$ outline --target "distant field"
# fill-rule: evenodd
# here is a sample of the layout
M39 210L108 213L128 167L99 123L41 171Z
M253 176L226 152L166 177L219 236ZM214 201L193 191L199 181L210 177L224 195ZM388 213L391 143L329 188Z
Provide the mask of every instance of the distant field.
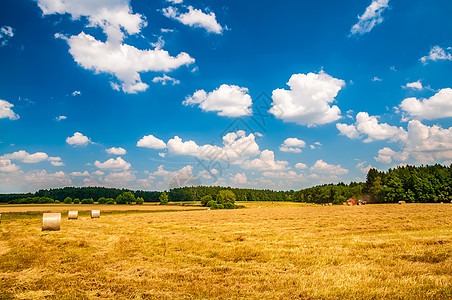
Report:
M452 299L452 204L428 204L345 206L326 207L291 203L245 203L248 209L182 211L128 214L124 212L102 215L100 219L92 219L85 215L76 220L62 219L61 230L56 232L41 232L41 218L3 220L0 226L0 299L241 299ZM28 206L1 206L0 211L41 209L42 205ZM192 209L194 207L143 205L153 209ZM124 206L108 205L108 209L128 209ZM49 208L73 208L60 204ZM86 205L86 210L92 209L93 205ZM81 211L82 205L75 205ZM133 205L134 212L138 206Z
M198 206L193 206L189 205L185 206L179 205L167 205L163 206L158 203L145 203L142 205L111 205L101 204L103 205L95 204L65 204L62 203L58 204L0 204L0 214L11 213L11 214L20 213L28 213L33 214L47 212L57 212L66 213L70 210L77 210L81 212L88 212L94 209L98 209L104 212L138 211L165 211L172 210L176 211L185 210L197 210L195 209L205 210L206 208Z

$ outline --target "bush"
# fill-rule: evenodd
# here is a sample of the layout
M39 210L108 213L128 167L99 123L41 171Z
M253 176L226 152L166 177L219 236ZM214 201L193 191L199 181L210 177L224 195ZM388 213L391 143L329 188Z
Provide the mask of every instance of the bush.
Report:
M200 199L202 207L203 206L207 206L207 202L208 203L211 201L213 201L213 199L211 195L208 195L204 196Z
M142 205L144 203L144 199L142 197L138 197L138 199L137 197L135 203L138 205Z
M54 203L60 203L60 201L59 200L55 200Z
M234 209L237 207L232 203L228 202L224 204L224 208L227 209Z
M106 202L105 204L110 205L115 204L115 200L112 198L108 198L107 197Z
M108 200L104 197L102 197L98 199L98 204L105 204L107 201Z
M94 204L94 200L91 198L87 199L83 199L81 202L81 204Z
M74 204L79 204L80 202L81 201L77 198L76 197L73 201Z
M217 208L220 209L224 209L224 205L222 204L218 204Z
M64 199L64 203L67 204L71 204L72 202L72 198L71 197L67 197Z
M216 201L212 200L210 201L206 204L207 207L211 207L211 209L214 205L218 205L218 203Z

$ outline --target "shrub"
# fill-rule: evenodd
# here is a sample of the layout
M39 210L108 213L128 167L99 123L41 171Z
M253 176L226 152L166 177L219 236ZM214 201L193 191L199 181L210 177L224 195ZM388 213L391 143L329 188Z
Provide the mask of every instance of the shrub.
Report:
M222 204L218 204L217 208L220 209L224 209L224 205Z
M60 203L60 201L59 200L55 200L54 203Z
M230 203L234 204L236 200L236 195L230 190L223 190L219 192L216 198L217 198L217 202L220 204Z
M64 199L64 203L67 204L71 204L72 202L72 198L71 197L67 197Z
M102 197L98 199L98 204L105 204L107 201L108 200L104 197Z
M207 202L208 203L211 201L213 201L213 199L211 195L208 195L204 196L200 199L202 207L203 206L207 206Z
M115 200L112 198L108 198L107 197L106 202L105 204L110 205L115 204Z
M81 201L77 198L76 197L73 201L74 204L79 204L80 202Z
M206 205L207 207L211 207L212 209L213 206L218 204L216 201L213 200L209 201Z
M144 199L142 197L138 197L138 199L137 197L135 203L138 205L142 205L144 203Z
M87 199L83 199L81 202L81 204L94 204L94 200L91 198Z
M234 209L237 207L232 203L228 202L224 204L224 208L227 209Z

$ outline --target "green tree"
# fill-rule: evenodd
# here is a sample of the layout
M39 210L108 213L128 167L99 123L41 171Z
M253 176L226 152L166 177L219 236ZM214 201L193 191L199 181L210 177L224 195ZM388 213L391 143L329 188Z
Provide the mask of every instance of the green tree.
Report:
M131 204L136 201L136 199L133 193L129 191L123 193L124 200L126 204Z
M160 205L164 205L168 204L169 201L168 196L166 192L164 192L160 195L159 199L160 201Z
M67 204L71 204L72 202L72 198L68 197L67 196L64 200L64 203Z
M144 203L144 199L141 197L137 197L135 203L138 205L142 205Z
M213 200L212 196L210 195L205 195L207 196L203 196L200 201L201 201L201 205L204 206L208 205L206 204Z
M79 198L75 198L73 201L74 204L79 204L80 202Z
M223 190L219 192L216 198L216 202L219 204L231 203L234 204L236 200L236 195L230 190Z
M98 204L105 204L107 201L108 200L104 197L102 197L98 199Z

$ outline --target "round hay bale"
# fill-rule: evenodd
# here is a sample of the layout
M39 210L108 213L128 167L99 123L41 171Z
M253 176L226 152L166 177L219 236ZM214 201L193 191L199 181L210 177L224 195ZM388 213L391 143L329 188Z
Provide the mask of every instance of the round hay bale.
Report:
M100 218L100 210L91 210L91 218Z
M45 213L43 214L42 227L42 231L46 230L55 231L59 231L60 229L61 217L61 213Z
M333 203L328 203L329 206L333 206Z
M69 221L71 219L78 219L78 211L69 211L68 213L68 217Z
M400 201L397 203L401 205L402 204L406 204L406 202L404 201Z

